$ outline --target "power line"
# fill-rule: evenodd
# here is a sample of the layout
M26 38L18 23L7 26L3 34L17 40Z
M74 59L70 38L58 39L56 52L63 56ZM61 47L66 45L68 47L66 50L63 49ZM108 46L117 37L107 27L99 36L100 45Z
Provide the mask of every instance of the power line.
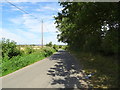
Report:
M41 43L43 48L43 20L41 20L41 21L36 17L33 15L32 15L28 12L24 10L12 3L6 0L5 0L6 2L15 7L19 10L26 14L27 14L31 16L35 18L33 19L37 19L40 23L42 21L42 25L41 32L42 36L41 40L42 42Z
M24 10L12 3L6 0L5 0L6 2L15 7L19 10L26 14L30 15L31 16L35 18L33 19L36 19L41 22L36 16L32 15L28 12Z

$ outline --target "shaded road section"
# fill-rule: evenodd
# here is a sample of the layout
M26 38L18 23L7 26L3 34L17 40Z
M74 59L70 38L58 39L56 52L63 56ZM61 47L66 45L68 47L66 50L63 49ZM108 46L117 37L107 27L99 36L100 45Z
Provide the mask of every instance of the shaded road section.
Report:
M52 56L45 59L37 62L24 68L17 71L6 76L2 77L2 87L5 88L88 88L88 85L84 78L84 76L80 67L80 66L75 59L69 52L62 50L61 50L56 53L52 55Z

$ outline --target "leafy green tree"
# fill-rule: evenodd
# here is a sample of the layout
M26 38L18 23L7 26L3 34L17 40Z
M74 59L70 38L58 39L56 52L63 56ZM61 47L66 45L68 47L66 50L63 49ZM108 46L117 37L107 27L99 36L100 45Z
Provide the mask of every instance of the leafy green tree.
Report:
M17 48L16 46L16 42L12 41L11 41L8 39L2 38L2 44L1 42L2 48L2 57L5 58L5 57L8 58L13 58L11 57L16 56L20 54L20 52Z
M52 42L48 42L50 43L46 44L46 46L52 47Z
M119 29L119 16L118 12L119 8L118 5L120 5L116 2L107 2L109 3L97 2L60 2L60 4L64 9L63 8L62 12L58 12L58 16L55 17L55 22L60 33L59 35L58 33L58 40L64 42L64 43L68 43L68 47L71 49L76 50L82 50L86 51L95 52L102 51L108 53L117 53L117 48L118 50L119 45L114 45L119 43L119 36L117 33L119 32L118 27ZM108 45L108 49L106 48Z

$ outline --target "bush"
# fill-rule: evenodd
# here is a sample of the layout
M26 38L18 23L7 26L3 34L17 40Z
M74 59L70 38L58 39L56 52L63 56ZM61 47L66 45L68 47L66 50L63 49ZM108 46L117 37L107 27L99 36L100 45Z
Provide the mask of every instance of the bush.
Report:
M69 47L67 45L65 45L61 47L63 48L61 49L67 50Z
M20 51L18 50L16 46L16 42L12 41L8 40L10 39L5 40L5 38L2 38L2 44L1 42L2 48L2 57L5 58L3 57L12 58L14 56L20 55Z
M1 76L3 76L10 73L15 71L21 68L31 64L37 61L42 60L42 59L51 55L56 51L54 49L50 47L48 47L38 50L37 51L27 55L20 56L20 55L12 57L9 61L7 58L3 58L3 61L6 61L2 63L2 71L3 75Z
M111 30L107 32L106 35L102 41L102 45L101 45L103 53L103 54L107 55L111 55L110 56L118 53L119 45L117 34L118 36L118 34L119 33L114 30Z
M57 52L59 48L60 47L55 44L53 46L53 47Z
M36 51L33 49L31 48L33 47L28 46L30 47L25 47L24 53L26 54L30 54Z
M54 52L56 51L52 48L50 47L45 48L43 49L45 53L45 56L49 56L50 55Z
M46 44L46 46L52 47L52 42L48 42L50 43Z
M0 45L1 47L2 45L2 51L0 48L0 52L1 50L2 52L3 59L1 56L0 59L0 63L1 61L0 67L0 69L2 65L2 68L0 72L2 72L3 75L0 74L0 76L2 76L17 70L21 68L26 66L35 62L51 55L55 52L55 49L51 48L53 47L48 47L42 48L38 50L34 50L31 46L24 47L26 48L22 51L22 49L20 52L20 48L17 48L16 42L12 41L11 42L8 38L6 41L3 37L2 42Z
M59 45L59 48L62 48L62 45Z

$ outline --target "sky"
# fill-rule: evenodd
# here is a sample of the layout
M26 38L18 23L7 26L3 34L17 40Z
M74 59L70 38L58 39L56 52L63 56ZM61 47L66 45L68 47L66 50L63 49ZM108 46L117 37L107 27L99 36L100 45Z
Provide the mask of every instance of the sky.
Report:
M11 1L13 4L25 11L29 13L30 14L27 14L21 11L12 5L6 2L4 2L0 3L0 11L1 11L0 15L2 22L0 22L0 34L1 32L0 38L4 37L4 38L8 39L13 40L19 44L41 44L41 24L42 26L41 20L43 20L43 28L44 38L43 36L44 45L52 41L53 44L64 45L64 43L58 42L57 38L57 34L59 34L55 32L57 31L55 21L53 17L57 15L58 12L61 12L62 8L63 9L59 4L58 2L29 2L24 0L24 2L13 2ZM36 18L38 19L35 19Z

